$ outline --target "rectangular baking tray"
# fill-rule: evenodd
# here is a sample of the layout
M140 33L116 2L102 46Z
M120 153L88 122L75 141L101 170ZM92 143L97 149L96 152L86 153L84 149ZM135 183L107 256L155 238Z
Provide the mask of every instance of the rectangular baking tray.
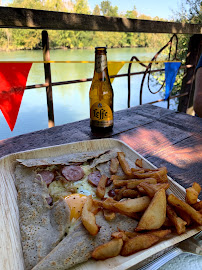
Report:
M36 158L53 157L65 154L71 153L111 149L118 148L125 153L128 158L135 161L138 157L143 159L143 166L146 168L157 168L126 144L118 140L112 139L100 139L98 140L92 140L41 148L8 155L0 159L0 269L5 270L24 270L24 263L20 237L19 220L19 215L17 201L17 192L15 186L15 181L14 172L16 164L16 159L25 159ZM117 270L130 269L137 269L144 264L171 247L201 231L201 225L196 228L187 230L187 232L181 235L172 235L171 239L164 240L148 249L136 253L130 256L126 257L119 256L103 261L90 260L75 267L72 269L81 270L95 270L112 269ZM174 194L181 199L185 199L185 189L169 177L170 187L168 192Z

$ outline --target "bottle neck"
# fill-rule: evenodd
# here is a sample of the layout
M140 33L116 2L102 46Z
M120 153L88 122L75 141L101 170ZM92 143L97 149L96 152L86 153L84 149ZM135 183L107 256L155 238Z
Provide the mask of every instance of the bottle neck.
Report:
M95 72L100 73L104 71L107 67L107 58L106 54L95 54Z

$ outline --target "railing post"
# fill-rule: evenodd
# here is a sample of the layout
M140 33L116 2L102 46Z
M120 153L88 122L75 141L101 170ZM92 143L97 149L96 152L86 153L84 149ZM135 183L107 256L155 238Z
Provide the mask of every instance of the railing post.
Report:
M178 111L187 113L188 108L189 108L193 106L193 102L194 88L195 69L201 53L202 51L202 35L200 34L196 34L192 36L191 36L188 47L188 50L186 60L186 65L191 66L186 69L185 70L181 88L181 90L180 94L186 93L187 91L188 95L184 96L179 99Z
M53 104L52 89L51 72L50 63L44 63L45 81L48 85L46 88L47 101L48 117L48 126L49 128L54 126L54 115ZM43 30L42 33L42 39L43 53L43 57L44 61L50 61L49 41L49 40L47 31Z

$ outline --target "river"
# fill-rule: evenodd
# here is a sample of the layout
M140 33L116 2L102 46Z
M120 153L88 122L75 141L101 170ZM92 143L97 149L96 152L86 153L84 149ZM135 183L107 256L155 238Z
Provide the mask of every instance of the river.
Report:
M25 91L14 130L11 132L5 120L0 110L0 140L12 137L18 135L47 128L48 124L46 97L46 92L44 87L39 89L33 89ZM53 97L54 107L55 125L60 125L84 119L89 118L89 94L90 82L76 84L59 86L53 87ZM71 80L93 77L94 64L51 64L52 82ZM129 61L131 57L135 55L141 60L150 60L159 49L131 48L119 48L115 49L108 49L107 59L116 61L121 60ZM94 61L94 50L50 50L50 60L72 60L79 61L83 60ZM127 77L115 78L112 85L114 92L114 112L126 108L127 108ZM17 61L43 60L42 51L15 51L13 52L0 52L0 61ZM27 85L44 83L44 75L43 64L33 64L28 77ZM139 92L142 75L131 76L131 106L139 105ZM161 92L155 95L150 94L145 83L143 94L143 103L145 103L159 99L163 97ZM145 69L138 64L133 64L132 72L142 71ZM118 74L127 73L128 64L125 64ZM155 105L167 108L167 102L160 102ZM171 101L171 109L176 109L175 101ZM154 82L153 90L160 86Z

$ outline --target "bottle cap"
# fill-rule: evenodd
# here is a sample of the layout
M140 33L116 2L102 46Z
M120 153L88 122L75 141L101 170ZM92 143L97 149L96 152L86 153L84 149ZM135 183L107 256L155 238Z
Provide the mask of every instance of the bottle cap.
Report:
M106 52L107 50L107 48L105 47L95 47L95 52L98 51L102 51Z

